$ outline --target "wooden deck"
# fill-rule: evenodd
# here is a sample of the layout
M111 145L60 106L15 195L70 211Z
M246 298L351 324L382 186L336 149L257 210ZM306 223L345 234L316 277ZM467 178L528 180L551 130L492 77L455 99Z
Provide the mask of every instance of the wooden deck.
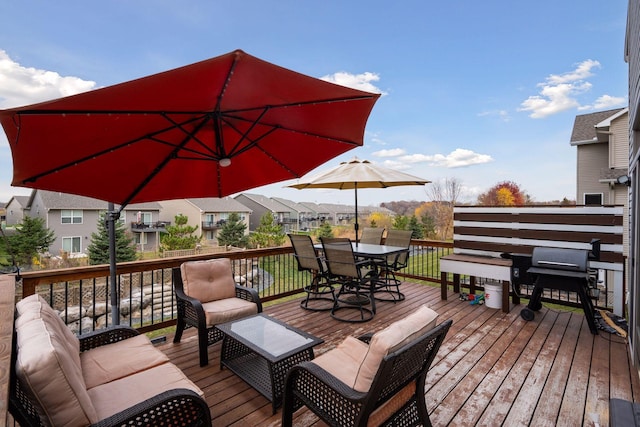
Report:
M335 346L346 336L375 331L415 310L420 304L427 304L440 314L440 321L453 318L453 325L427 377L427 404L433 424L437 426L523 425L542 426L608 426L608 401L613 397L636 401L640 400L640 383L635 369L631 364L625 339L603 332L596 336L592 335L582 313L558 311L544 307L532 322L521 320L517 306L508 313L459 300L456 294L450 293L447 301L440 300L440 288L407 283L401 286L407 298L401 303L378 303L378 312L372 321L361 324L349 324L332 320L327 312L312 312L301 309L297 300L266 307L266 313L324 339L325 343L315 348L317 355ZM196 336L191 328L186 332L181 343L173 344L171 335L159 347L204 391L211 410L214 426L280 426L281 409L273 416L270 403L231 372L219 368L220 342L209 347L210 364L199 368ZM301 426L322 425L308 410L298 410L296 423Z

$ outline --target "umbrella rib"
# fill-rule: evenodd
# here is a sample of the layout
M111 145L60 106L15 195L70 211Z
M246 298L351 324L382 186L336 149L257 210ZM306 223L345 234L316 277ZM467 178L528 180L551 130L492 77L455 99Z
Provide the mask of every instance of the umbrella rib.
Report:
M372 94L371 96L361 96L345 97L333 98L322 100L299 101L279 104L270 104L269 107L271 109L288 108L292 107L310 105L327 104L339 102L346 102L367 100L380 95L376 94ZM224 110L224 114L228 115L256 110L264 108L261 106L259 107L254 107Z
M282 125L263 122L259 124L267 127L272 127L274 130L277 129L291 132L306 136L311 136L327 140L359 146L359 144L351 140L340 138L332 137L327 135L305 131L300 130L287 127L283 127ZM228 121L229 118L239 121L252 122L254 121L238 116L232 116L228 114L223 115L227 120L225 120L226 123L233 127L232 123ZM234 127L236 131L237 129Z
M174 145L160 140L155 137L155 135L164 133L176 126L180 127L182 125L199 119L201 118L195 118L179 125L179 124L172 122L173 126L168 127L146 135L138 137L133 139L97 152L92 153L83 157L73 160L67 163L24 179L22 182L27 183L34 182L43 177L60 171L92 159L110 152L115 151L128 146L148 139L176 147Z
M134 188L132 192L127 196L121 204L124 205L128 205L131 200L164 168L169 162L173 158L177 157L177 154L191 138L190 136L186 136L181 143L175 146L174 150L165 157L153 170L150 174L145 177L145 179L140 182L138 186ZM198 131L206 124L207 120L202 120L194 129L194 133Z

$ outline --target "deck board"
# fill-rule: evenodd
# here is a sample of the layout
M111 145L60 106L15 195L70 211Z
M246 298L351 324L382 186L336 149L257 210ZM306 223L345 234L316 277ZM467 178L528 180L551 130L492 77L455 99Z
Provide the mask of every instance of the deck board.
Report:
M569 426L592 425L595 419L603 426L608 426L608 399L612 397L638 401L640 385L635 367L631 366L626 339L602 331L598 336L592 335L582 313L543 308L530 323L522 320L517 306L508 313L459 300L452 292L446 301L440 300L440 288L405 282L401 288L407 299L399 303L379 302L375 318L367 323L351 324L332 320L327 312L312 312L301 309L297 300L266 306L264 312L326 340L314 349L316 356L334 347L346 336L374 332L414 311L422 304L427 304L440 314L439 321L453 318L453 324L428 374L426 401L433 425L469 426L480 425L565 425ZM194 329L185 331L181 344L172 344L173 336L167 336L167 341L158 345L204 392L211 411L214 425L230 426L280 426L281 409L273 416L270 402L228 370L219 368L220 343L209 347L209 366L201 368L198 363L197 340ZM294 420L298 426L325 426L311 413L304 409L296 413Z

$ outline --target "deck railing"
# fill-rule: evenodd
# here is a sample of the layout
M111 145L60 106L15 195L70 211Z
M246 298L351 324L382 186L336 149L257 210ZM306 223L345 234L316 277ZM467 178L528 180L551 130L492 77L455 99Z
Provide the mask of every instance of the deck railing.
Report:
M174 325L176 313L171 270L186 261L225 257L231 258L236 281L259 291L264 303L300 293L311 278L309 273L298 271L291 246L273 248L224 252L120 263L117 268L120 323L129 325L145 332ZM111 286L108 265L100 265L53 270L35 271L23 273L16 289L17 299L37 293L45 298L59 313L76 334L102 328L113 323L110 304ZM398 276L428 284L439 284L440 278L439 259L452 252L452 242L421 240L412 240L408 265ZM611 294L605 281L601 298L595 304L606 309L612 306ZM566 295L558 295L549 299L561 304L574 305L577 300Z
M298 271L291 246L274 248L225 252L119 263L117 269L120 322L145 331L161 328L175 324L175 301L171 270L186 261L225 257L231 258L236 282L258 290L264 302L300 293L311 279L309 273ZM44 297L60 314L67 324L77 333L103 328L113 323L110 304L111 286L108 265L101 265L52 270L23 272L17 288L17 299L37 293ZM451 251L451 243L434 241L416 240L412 243L409 265L400 275L419 281L439 283L439 258Z

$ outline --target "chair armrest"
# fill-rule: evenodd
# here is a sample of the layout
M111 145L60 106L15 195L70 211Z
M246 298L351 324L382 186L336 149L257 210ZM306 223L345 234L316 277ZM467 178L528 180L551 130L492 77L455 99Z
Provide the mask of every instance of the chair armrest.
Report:
M367 402L368 394L356 391L322 368L310 361L301 363L291 368L286 378L283 413L283 426L291 425L289 421L296 410L302 406L302 402L316 413L329 413L325 420L348 420L354 413L358 413L361 407ZM322 406L316 406L316 402L323 402Z
M139 335L137 330L126 325L116 325L105 329L93 331L89 333L83 334L78 337L80 344L80 352L85 351L104 345L116 342Z
M145 401L135 405L96 423L91 426L99 427L129 425L145 425L150 422L154 425L174 425L178 423L182 426L211 426L211 420L210 411L206 401L193 391L188 389L174 389L159 394Z
M261 300L258 293L255 289L240 285L236 284L235 287L236 293L236 297L249 301L253 302L257 305L258 309L258 313L262 312L262 305Z

